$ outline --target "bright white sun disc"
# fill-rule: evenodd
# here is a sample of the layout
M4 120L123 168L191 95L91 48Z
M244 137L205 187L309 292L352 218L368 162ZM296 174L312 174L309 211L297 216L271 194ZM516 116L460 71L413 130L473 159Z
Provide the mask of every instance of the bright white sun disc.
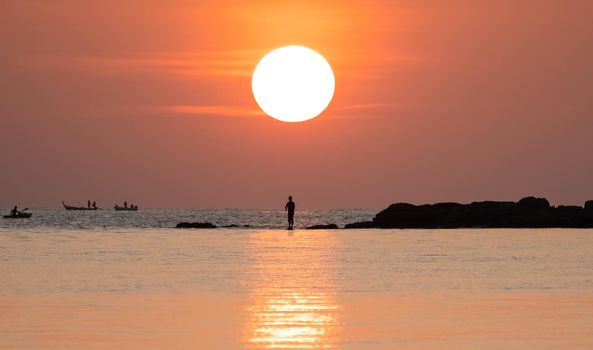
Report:
M252 88L255 99L260 108L268 115L276 119L287 122L300 122L314 118L324 111L332 100L335 88L335 78L331 67L324 57L315 51L301 46L286 46L273 50L262 58L256 67L252 77Z

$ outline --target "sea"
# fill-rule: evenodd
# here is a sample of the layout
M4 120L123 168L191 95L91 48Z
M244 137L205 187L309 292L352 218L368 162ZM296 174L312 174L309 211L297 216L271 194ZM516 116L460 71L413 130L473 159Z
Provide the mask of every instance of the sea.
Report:
M4 228L48 230L106 229L110 230L129 229L159 229L174 228L177 223L184 222L208 222L220 227L235 225L242 228L261 229L279 229L287 227L287 215L284 210L276 209L141 209L136 212L108 210L110 209L91 211L69 211L62 209L34 209L32 218L28 220L24 219L0 220L0 229ZM372 209L329 209L325 210L298 210L295 228L305 228L312 225L334 223L341 227L349 223L370 220L380 210ZM0 213L9 213L10 209L0 209Z
M405 229L303 230L308 225L334 223L342 227L347 223L372 219L377 210L351 209L297 211L294 231L287 231L284 210L217 209L213 210L148 209L135 212L96 211L82 212L35 208L31 219L16 220L0 219L0 349L407 349L593 349L593 229L459 229L437 230ZM214 229L174 229L177 222L212 222L218 226L241 225Z

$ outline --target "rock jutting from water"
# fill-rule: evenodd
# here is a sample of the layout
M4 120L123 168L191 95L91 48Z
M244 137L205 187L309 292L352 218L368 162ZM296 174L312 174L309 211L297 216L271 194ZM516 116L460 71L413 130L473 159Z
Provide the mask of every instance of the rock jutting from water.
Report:
M346 224L345 227L346 229L350 229L373 228L375 227L373 221L364 221L362 222L358 222Z
M314 225L306 227L307 230L316 230L333 229L338 229L338 226L335 224L317 224L319 225Z
M217 226L211 223L207 222L196 222L192 223L186 222L181 222L183 223L178 223L175 228L196 228L205 229L212 228L216 228Z
M404 203L393 204L376 215L372 221L348 224L345 228L553 228L593 228L593 201L587 201L584 207L576 206L551 206L546 198L526 197L517 202L501 202L493 201L473 202L469 204L463 204L450 202L442 203L419 205Z

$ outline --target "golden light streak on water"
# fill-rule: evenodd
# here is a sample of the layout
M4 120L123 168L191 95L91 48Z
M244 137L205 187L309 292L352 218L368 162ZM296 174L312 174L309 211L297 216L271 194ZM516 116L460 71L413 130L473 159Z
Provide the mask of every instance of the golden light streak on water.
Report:
M339 314L340 310L336 297L336 287L333 282L336 265L334 260L338 242L332 234L314 236L305 232L297 232L292 239L281 239L265 234L253 236L249 243L252 247L250 257L254 263L248 276L252 278L250 302L245 309L246 320L244 342L249 349L329 349L336 348L341 327ZM273 251L284 253L287 259L278 265L277 255L261 249L261 245L270 246L270 240L273 240Z

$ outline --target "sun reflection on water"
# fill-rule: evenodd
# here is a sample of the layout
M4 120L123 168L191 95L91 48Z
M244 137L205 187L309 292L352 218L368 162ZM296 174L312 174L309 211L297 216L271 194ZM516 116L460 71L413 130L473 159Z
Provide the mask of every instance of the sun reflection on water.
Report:
M337 242L332 233L322 232L299 232L290 236L276 232L276 235L262 234L254 235L250 241L254 249L250 249L254 263L246 282L251 291L249 304L245 310L245 327L244 344L251 349L329 349L336 348L340 325L339 316L340 308L336 299L335 275L336 263L335 255Z

